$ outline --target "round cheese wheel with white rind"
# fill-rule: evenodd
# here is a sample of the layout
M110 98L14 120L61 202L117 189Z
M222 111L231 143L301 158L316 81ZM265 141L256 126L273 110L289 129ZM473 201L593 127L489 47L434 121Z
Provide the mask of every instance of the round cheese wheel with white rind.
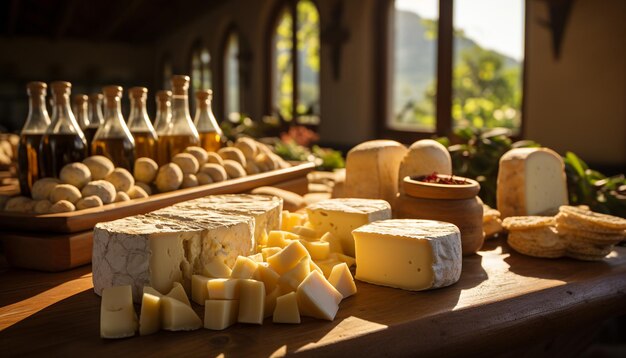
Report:
M440 143L434 140L426 139L417 141L410 146L405 156L400 165L398 179L398 191L404 194L403 183L404 176L422 176L431 174L435 172L439 174L449 175L452 174L452 166L451 157L447 149Z

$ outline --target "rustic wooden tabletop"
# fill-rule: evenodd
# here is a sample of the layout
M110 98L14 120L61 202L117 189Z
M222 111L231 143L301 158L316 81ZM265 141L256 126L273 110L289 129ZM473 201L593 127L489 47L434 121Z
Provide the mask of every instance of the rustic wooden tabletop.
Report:
M94 354L112 356L132 355L183 356L266 356L298 353L310 356L344 356L350 353L363 353L369 356L392 355L434 355L438 356L525 352L536 342L545 353L559 343L572 353L583 342L576 337L604 319L626 313L626 248L620 246L602 262L582 262L564 258L555 260L529 258L511 251L503 240L488 241L480 254L464 259L462 279L451 287L425 292L410 292L357 282L358 293L342 302L339 313L333 322L304 318L300 325L277 325L268 320L261 326L238 324L224 331L162 332L149 336L117 340L99 339L99 320L100 298L93 293L90 266L53 274L22 270L13 270L0 275L0 350L3 356ZM203 308L194 306L202 318Z

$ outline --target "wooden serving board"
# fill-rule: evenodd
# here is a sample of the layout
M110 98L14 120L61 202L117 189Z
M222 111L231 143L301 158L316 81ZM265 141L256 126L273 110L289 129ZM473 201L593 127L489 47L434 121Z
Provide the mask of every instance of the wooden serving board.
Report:
M177 190L172 192L156 194L147 198L130 200L131 201L110 204L100 207L65 213L39 215L7 212L0 212L0 227L4 230L45 232L50 233L76 233L92 229L97 223L114 220L125 217L150 212L180 202L214 194L224 194L245 192L260 186L278 186L282 183L289 182L299 178L306 178L306 175L314 169L314 163L307 162L288 168L273 171L191 188Z

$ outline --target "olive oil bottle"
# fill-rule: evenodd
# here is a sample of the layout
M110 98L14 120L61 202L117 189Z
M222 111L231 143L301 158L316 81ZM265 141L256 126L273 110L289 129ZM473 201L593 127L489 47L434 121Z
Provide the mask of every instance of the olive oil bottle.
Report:
M18 168L20 187L22 195L28 196L34 182L41 177L41 173L38 160L39 154L39 149L43 135L51 122L46 108L45 101L47 85L42 82L31 82L27 84L27 93L29 97L29 112L24 126L21 131L18 149Z
M105 110L104 115L105 122L98 130L95 135L91 147L92 155L102 155L107 157L114 163L116 167L121 167L131 171L133 167L135 158L135 141L124 120L121 111L121 105L122 87L114 85L103 88Z
M88 142L90 155L92 155L91 150L91 145L96 132L100 126L104 124L104 120L103 116L102 107L103 96L100 92L89 95L88 103L89 123L87 128L83 130L84 133Z
M200 146L210 152L216 152L221 146L221 139L223 135L222 131L217 122L211 108L212 92L211 90L199 90L195 92L196 100L196 111L194 123L198 131L200 140Z
M135 141L135 158L146 157L153 159L157 158L157 144L158 136L148 116L146 108L147 88L143 87L134 87L129 90L129 96L131 103L131 111L129 116L128 125L130 131Z
M158 91L155 97L157 107L156 118L154 124L154 128L158 136L164 135L168 128L168 127L172 121L171 100L172 96L172 92L167 90Z

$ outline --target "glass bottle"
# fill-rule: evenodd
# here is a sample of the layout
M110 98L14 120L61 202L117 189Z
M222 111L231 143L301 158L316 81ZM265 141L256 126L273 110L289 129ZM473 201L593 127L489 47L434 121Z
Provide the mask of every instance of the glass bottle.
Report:
M46 109L45 100L47 87L46 83L40 82L31 82L27 84L27 93L29 97L29 112L24 127L22 128L18 150L18 167L20 187L22 195L28 196L34 182L38 179L42 177L41 174L38 160L40 143L44 133L50 124L50 118Z
M114 85L103 88L105 110L104 111L104 124L99 128L94 137L91 147L93 155L103 155L107 157L114 163L116 167L122 167L132 172L135 156L134 157L135 142L125 122L121 112L121 105L122 87Z
M73 112L75 116L77 122L79 126L84 133L89 124L88 103L88 96L83 94L77 94L72 97L73 107ZM88 144L89 146L89 139Z
M189 111L188 91L190 78L184 75L174 75L171 80L172 88L172 121L163 135L159 137L158 153L158 163L168 163L173 156L184 151L189 146L196 146L200 144L198 132L193 123L190 116Z
M53 111L52 120L50 125L43 136L40 146L40 151L39 164L42 169L42 177L58 177L60 171L63 166L70 163L82 161L88 154L87 141L75 118L70 106L70 101L71 83L62 81L51 82L51 89L53 100Z
M200 146L210 152L215 152L221 147L221 139L223 135L222 131L217 122L211 108L212 92L211 90L199 90L195 92L197 107L194 122L199 134L200 142Z
M104 120L103 116L102 107L103 95L100 93L89 94L88 103L88 116L89 124L87 128L83 130L85 134L86 138L88 142L90 155L91 155L91 144L96 132L100 126L104 124Z
M156 160L157 150L157 142L158 136L148 116L146 108L147 88L143 87L134 87L129 90L129 96L131 103L131 109L128 124L129 129L135 140L135 158L146 157Z
M154 125L155 130L158 136L163 135L167 130L172 118L171 103L172 92L167 90L162 90L157 92L156 97L157 110Z

